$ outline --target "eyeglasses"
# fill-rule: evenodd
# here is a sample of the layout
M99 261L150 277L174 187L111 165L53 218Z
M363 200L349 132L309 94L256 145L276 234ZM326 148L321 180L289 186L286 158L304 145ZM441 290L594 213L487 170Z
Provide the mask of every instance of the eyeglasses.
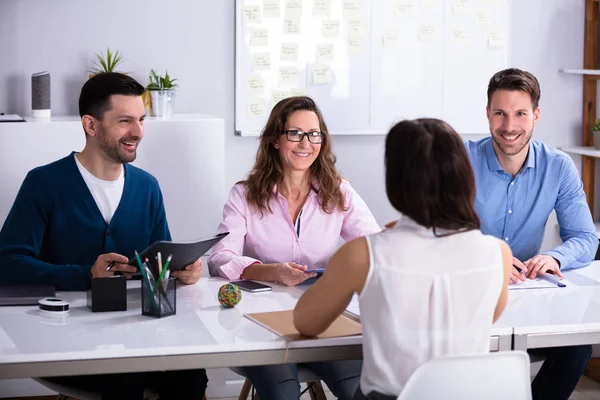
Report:
M319 144L323 142L323 137L324 137L323 133L317 131L305 132L298 130L286 130L281 134L285 134L288 141L295 142L301 142L304 138L306 136L309 142L315 144Z

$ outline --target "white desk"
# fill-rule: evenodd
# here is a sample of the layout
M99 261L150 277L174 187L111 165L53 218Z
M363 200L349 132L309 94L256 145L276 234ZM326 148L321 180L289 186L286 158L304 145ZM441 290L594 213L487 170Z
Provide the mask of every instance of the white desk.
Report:
M514 337L513 349L520 350L539 348L600 343L600 272L600 261L596 261L589 266L581 269L564 272L565 278L570 282L566 288L559 288L509 291L507 308L498 322L504 326L512 326Z

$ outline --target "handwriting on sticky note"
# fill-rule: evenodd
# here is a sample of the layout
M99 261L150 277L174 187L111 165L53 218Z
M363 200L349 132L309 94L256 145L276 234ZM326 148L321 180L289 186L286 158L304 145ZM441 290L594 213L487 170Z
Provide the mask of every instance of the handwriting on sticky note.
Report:
M453 34L455 43L462 44L466 43L468 40L468 34L466 30L462 29L455 29Z
M502 31L490 31L488 37L488 47L493 49L497 49L502 48L505 46L504 41L504 35Z
M272 92L271 101L272 108L273 107L280 101L286 98L290 97L290 92L289 92L285 90L273 90Z
M439 0L421 0L421 7L426 10L431 10L437 8Z
M255 47L268 46L268 33L269 33L268 29L264 29L254 28L256 29L252 29L250 37L250 45L251 47Z
M434 40L435 38L436 30L436 26L432 24L424 24L419 26L419 40L423 42L429 42Z
M265 100L263 99L250 99L247 105L248 114L251 116L260 116L264 114L265 110Z
M303 1L301 0L286 0L286 4L285 15L286 19L296 19L301 17L303 10Z
M243 13L243 18L244 24L250 24L259 23L261 22L260 13L260 6L256 5L258 6L245 6L242 11Z
M298 51L299 47L298 43L282 43L281 45L280 56L280 60L282 61L286 61L297 62L298 58Z
M270 53L256 53L254 54L253 63L253 70L256 71L264 70L268 70L271 68L271 64Z
M330 0L314 0L313 9L313 16L318 17L323 17L328 18L330 15Z
M266 18L279 18L280 16L280 0L263 0L263 17Z
M466 15L468 12L468 5L469 1L467 0L453 0L452 7L452 11L454 15Z
M260 94L260 95L264 94L264 81L261 76L256 75L252 75L247 78L247 93L250 94Z
M290 92L291 96L295 97L302 96L306 96L307 94L307 93L306 89L302 88L294 88L296 89L291 89Z
M287 17L284 21L284 33L289 34L300 34L301 29L300 26L300 18L298 17L293 18L289 19Z
M330 83L331 77L331 73L330 66L325 64L314 64L311 66L312 72L312 80L313 84L326 84Z
M332 44L319 44L321 45L317 45L316 52L317 50L317 62L322 63L330 62L333 61L333 57L334 45Z
M362 7L362 0L343 0L343 15L348 18L352 18L361 13Z
M279 70L280 75L280 79L279 81L281 85L294 85L294 86L298 84L298 71L296 67L280 67Z
M486 26L490 24L490 14L486 12L478 12L476 15L476 26Z
M383 46L386 47L390 48L394 48L398 46L399 39L399 35L398 30L394 29L388 29L384 31L383 36Z
M363 49L363 38L359 36L348 36L347 40L348 52L351 54L358 54L362 53Z
M359 17L359 18L352 19L348 21L348 31L349 35L358 36L364 36L365 32L365 24L363 19Z
M396 7L396 16L399 18L410 18L412 15L413 9L413 5L412 0L397 0Z
M322 36L325 37L339 37L340 25L340 21L338 20L325 20L323 21L322 32Z

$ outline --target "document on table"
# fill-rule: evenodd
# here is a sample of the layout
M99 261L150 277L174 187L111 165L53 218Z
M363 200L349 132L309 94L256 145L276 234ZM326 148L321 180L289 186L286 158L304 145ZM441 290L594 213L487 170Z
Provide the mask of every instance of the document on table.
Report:
M346 312L357 318L360 318L360 312L358 299L358 295L354 294L349 304L346 309Z
M509 284L508 290L533 289L552 288L566 287L567 286L565 281L557 277L551 276L542 275L532 279L526 279L526 281L520 281L515 284Z

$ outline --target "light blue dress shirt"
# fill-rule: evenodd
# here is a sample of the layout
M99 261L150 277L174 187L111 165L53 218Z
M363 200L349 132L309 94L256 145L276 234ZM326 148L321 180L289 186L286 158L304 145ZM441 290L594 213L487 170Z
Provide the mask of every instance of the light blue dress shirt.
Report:
M581 180L572 159L564 153L540 142L530 141L528 156L523 167L514 178L501 167L494 150L491 136L475 142L469 141L465 143L473 167L476 184L476 197L475 208L481 220L481 232L503 239L510 247L514 256L523 262L538 254L543 240L546 222L551 211L555 209L560 229L560 235L563 243L554 249L544 252L559 261L562 270L584 267L594 259L598 245L598 239Z

